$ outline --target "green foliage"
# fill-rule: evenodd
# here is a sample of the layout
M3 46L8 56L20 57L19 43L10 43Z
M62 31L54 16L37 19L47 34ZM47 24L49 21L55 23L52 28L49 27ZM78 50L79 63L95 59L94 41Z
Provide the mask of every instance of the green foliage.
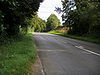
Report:
M40 18L36 15L33 15L32 18L27 18L25 21L25 23L27 27L25 28L26 27L22 28L22 31L27 32L34 32L32 31L37 32L44 32L46 29L46 22ZM24 30L23 31L23 29L24 29Z
M62 16L63 21L65 26L69 27L70 29L68 33L70 34L79 35L89 35L97 37L100 37L100 30L98 30L100 27L100 2L97 0L98 1L93 0L95 1L91 0L74 0L76 1L70 0L64 0L62 1L63 9L61 10L60 11L62 11L63 15ZM57 10L59 11L58 9Z
M66 34L67 33L63 33L53 30L55 31L51 31L47 33L54 34L62 36L69 38L81 40L94 43L99 44L100 44L100 38L90 37L79 36Z
M6 32L9 36L13 35L17 35L20 31L20 27L25 28L23 27L27 27L27 23L25 26L25 20L28 16L28 19L30 16L31 18L33 14L34 16L36 11L37 12L41 1L42 3L42 0L41 0L0 0L0 35L4 32Z
M52 14L48 17L46 27L47 31L48 31L52 30L56 28L60 25L60 21L55 14Z
M36 50L34 43L32 39L32 36L28 35L29 36L24 36L19 39L15 40L12 42L9 43L11 44L8 44L0 46L0 75L28 75L31 70L30 66L31 68L31 63L33 63L35 61L37 53ZM13 40L12 38L11 40Z
M37 32L44 32L46 29L46 24L45 20L43 20L36 15L36 16L33 17L32 21L34 26L32 27L34 27L34 31Z

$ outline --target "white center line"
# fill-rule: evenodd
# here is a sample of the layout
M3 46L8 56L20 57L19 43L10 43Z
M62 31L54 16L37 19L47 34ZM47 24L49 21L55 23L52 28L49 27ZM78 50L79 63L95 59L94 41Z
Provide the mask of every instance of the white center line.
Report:
M89 50L84 48L83 46L75 46L75 47L83 50L90 53L95 55L100 56L100 54Z

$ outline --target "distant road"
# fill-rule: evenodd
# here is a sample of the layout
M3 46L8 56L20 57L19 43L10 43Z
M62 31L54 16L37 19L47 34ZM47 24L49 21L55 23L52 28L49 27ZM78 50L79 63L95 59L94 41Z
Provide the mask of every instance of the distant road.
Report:
M33 36L36 42L36 43L38 50L39 56L42 63L45 74L46 75L100 75L100 45L95 44L82 41L73 39L67 38L60 36L52 34L44 33L35 33Z

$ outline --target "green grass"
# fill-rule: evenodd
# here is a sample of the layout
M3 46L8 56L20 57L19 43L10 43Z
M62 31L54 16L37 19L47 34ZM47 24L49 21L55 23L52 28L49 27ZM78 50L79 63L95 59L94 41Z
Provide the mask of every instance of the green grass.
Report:
M16 41L14 41L9 44L5 44L0 46L0 75L28 75L29 71L31 71L31 64L34 63L35 60L37 55L36 49L34 43L32 39L32 35L28 34L30 35L24 36L22 36L24 37Z
M87 37L80 36L70 35L69 35L65 33L61 33L54 31L50 31L52 32L47 32L49 33L58 35L71 38L81 40L94 43L99 44L100 44L100 38Z

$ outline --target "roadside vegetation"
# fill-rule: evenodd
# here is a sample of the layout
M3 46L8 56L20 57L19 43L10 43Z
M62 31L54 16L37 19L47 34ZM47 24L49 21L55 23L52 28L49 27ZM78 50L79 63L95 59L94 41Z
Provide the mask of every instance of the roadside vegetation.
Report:
M85 36L89 36L93 37L100 38L100 1L98 0L74 0L76 1L70 0L63 0L62 3L63 8L62 9L58 7L57 9L56 7L56 11L59 12L63 13L62 15L63 25L69 28L67 33L72 35Z
M91 37L87 36L80 36L68 34L65 32L59 32L55 30L53 31L51 31L47 33L54 34L66 37L70 38L75 39L81 40L94 43L99 44L100 44L100 38Z
M29 72L30 74L32 64L35 62L37 54L34 42L34 40L32 40L32 34L27 34L30 32L34 31L33 29L33 25L36 26L36 22L35 25L33 24L35 19L37 22L37 17L38 19L37 25L39 22L43 22L41 24L42 26L44 25L44 21L42 19L38 18L37 13L38 10L41 2L43 1L41 0L0 0L0 75L29 75ZM42 31L44 29L41 29L41 30ZM34 28L36 29L35 26Z
M32 34L27 34L29 35L20 35L18 38L14 39L15 38L10 39L12 38L8 39L10 38L6 39L10 41L7 41L7 43L0 46L0 75L28 75L30 73L31 69L32 63L34 63L36 59L37 53L35 45L32 39Z
M61 29L59 32L61 32L61 33L56 32L54 31L59 31L57 29L52 32L52 30L50 33L58 34L61 35L73 38L84 40L97 43L100 43L100 1L98 0L63 0L62 3L63 8L57 7L56 6L56 10L58 13L62 13L63 26L66 27L65 31L64 29L62 34Z

